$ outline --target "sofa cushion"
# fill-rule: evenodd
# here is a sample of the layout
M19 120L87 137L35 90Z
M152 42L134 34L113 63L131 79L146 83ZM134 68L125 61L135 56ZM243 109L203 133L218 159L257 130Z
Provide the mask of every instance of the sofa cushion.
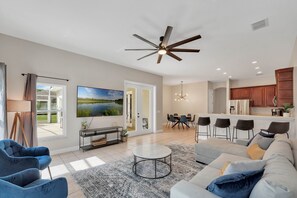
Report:
M261 179L256 185L252 191L250 197L255 198L261 197L262 198L274 198L280 197L284 198L289 197L297 197L297 171L291 163L286 157L282 156L277 156L277 155L267 160L263 177Z
M251 145L251 146L247 148L247 153L252 160L258 160L262 159L265 153L265 150L260 148L261 147L257 144L255 144Z
M224 173L226 170L226 169L231 163L232 162L228 161L226 162L225 162L223 166L220 170L220 175L224 175Z
M261 178L264 170L262 169L263 170L252 171L248 171L226 175L220 177L211 182L210 185L207 186L207 190L221 197L230 198L237 198L239 197L244 198L248 198L252 190L256 184Z
M200 197L209 198L219 198L219 197L212 193L206 190L206 189L191 183L184 180L181 180L170 189L170 198L202 198Z
M253 140L257 135L261 135L263 137L270 138L274 138L275 136L275 134L271 134L265 133L261 131L262 132L260 132L255 135L248 141L247 146L249 146Z
M239 173L245 171L252 171L259 170L263 169L266 163L266 161L264 160L253 160L249 161L245 160L246 161L237 161L230 163L227 167L224 172L224 175L236 173Z
M274 140L274 138L265 137L260 134L256 134L253 139L248 146L249 147L255 144L258 144L261 149L267 150L270 145Z
M294 165L297 171L297 139L291 139L292 150L294 159Z
M212 161L218 157L223 153L226 153L235 155L239 156L248 157L248 156L246 152L246 146L239 145L231 142L227 140L224 140L216 138L209 138L209 139L202 141L195 145L196 160L205 163L208 163ZM201 160L205 158L206 158L207 162ZM201 155L202 159L199 158ZM207 157L203 157L206 156L208 156Z
M290 141L287 139L277 139L271 144L268 150L266 150L265 155L264 153L263 159L266 160L271 158L275 156L282 156L286 158L293 164L294 164L294 160L293 153L291 147Z
M199 186L205 189L211 182L212 181L220 176L220 170L209 166L206 166L206 167L196 174L189 182Z
M250 161L251 159L249 158L233 155L232 154L222 153L219 157L209 164L209 166L217 169L221 169L225 163L226 162L231 162L248 160Z

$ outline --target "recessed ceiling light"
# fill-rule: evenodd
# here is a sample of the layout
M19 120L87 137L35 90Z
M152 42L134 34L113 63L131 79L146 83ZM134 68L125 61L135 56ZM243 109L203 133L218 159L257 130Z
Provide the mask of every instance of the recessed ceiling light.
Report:
M257 74L262 74L262 71L258 71Z
M228 78L232 78L232 76L228 76Z
M222 69L220 68L215 69L218 71L219 71Z
M252 61L252 64L257 64L257 61Z
M257 70L261 68L257 66L256 68L255 66L255 70Z
M228 73L226 72L222 73L225 75Z

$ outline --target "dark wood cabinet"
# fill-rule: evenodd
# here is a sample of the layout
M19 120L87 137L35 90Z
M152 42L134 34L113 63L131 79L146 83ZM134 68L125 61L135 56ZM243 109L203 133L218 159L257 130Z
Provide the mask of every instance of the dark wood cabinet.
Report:
M250 98L251 102L251 106L256 107L264 107L265 105L265 87L261 87L263 86L259 87L252 87L251 90L251 96Z
M276 86L274 85L270 85L272 86L265 86L265 106L268 107L273 107L274 105L273 101L275 96L276 96L276 90L275 92Z
M251 102L251 107L274 107L273 100L276 94L275 89L276 89L276 85L266 85L264 86L247 87L243 88L231 88L231 100L244 99L249 99Z
M231 90L231 98L232 100L243 99L250 99L250 88L234 88L232 89Z
M280 107L284 105L284 103L294 104L293 103L293 67L289 68L280 69L275 71L276 79L277 87L276 85L277 101L277 105Z

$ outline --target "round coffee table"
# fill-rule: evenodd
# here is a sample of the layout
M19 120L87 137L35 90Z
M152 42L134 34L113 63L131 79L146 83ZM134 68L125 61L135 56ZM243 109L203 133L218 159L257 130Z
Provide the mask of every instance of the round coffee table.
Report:
M135 174L141 177L149 179L157 179L162 178L167 176L171 173L172 169L172 151L168 147L161 145L156 144L152 144L150 145L145 145L137 146L133 151L134 159L134 163L132 169ZM153 161L154 163L154 177L148 177L137 173L137 165L141 163L144 163L146 161ZM159 164L156 162L159 162L169 167L169 172L158 176L157 173L158 168L157 164ZM167 164L166 158L170 158L168 163ZM140 158L139 162L136 158Z

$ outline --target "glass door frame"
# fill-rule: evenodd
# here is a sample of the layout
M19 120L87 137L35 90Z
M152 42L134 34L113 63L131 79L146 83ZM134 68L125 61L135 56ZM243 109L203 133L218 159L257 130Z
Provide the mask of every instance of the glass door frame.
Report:
M135 129L136 127L135 131L128 132L129 134L129 136L135 136L144 134L153 133L156 131L156 86L150 84L146 84L137 82L129 81L124 81L124 96L125 94L124 101L124 127L127 128L126 117L126 111L127 105L126 107L127 101L126 100L127 88L131 87L136 89L135 94L136 92L136 101L138 101L138 96L142 93L142 89L145 88L149 88L149 89L151 92L150 102L151 118L151 128L147 130L142 129L142 127L139 131L139 126L141 126L141 124L139 124L139 121L137 116L138 112L138 108L140 105L136 102L135 108L136 108L135 116L136 118Z

